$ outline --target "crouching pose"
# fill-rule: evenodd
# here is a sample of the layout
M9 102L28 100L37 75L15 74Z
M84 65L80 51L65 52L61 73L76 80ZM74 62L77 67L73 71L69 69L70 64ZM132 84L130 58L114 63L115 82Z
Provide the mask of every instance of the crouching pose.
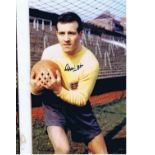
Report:
M54 77L53 73L48 69L43 72L38 74L35 78L31 78L31 90L32 94L37 95L42 93L44 100L43 104L44 114L45 121L49 138L54 148L55 153L70 153L70 148L69 141L67 135L67 131L70 130L71 132L72 140L76 142L83 142L87 145L88 149L91 153L98 154L107 154L107 150L105 142L98 123L93 113L92 108L89 101L89 98L94 88L98 74L99 70L99 64L96 58L91 51L82 45L81 46L80 40L82 36L82 32L83 26L80 17L76 14L72 12L68 12L59 16L56 26L56 33L59 43L46 48L43 52L41 60L50 60L54 62L59 65L60 71L56 71L56 77Z

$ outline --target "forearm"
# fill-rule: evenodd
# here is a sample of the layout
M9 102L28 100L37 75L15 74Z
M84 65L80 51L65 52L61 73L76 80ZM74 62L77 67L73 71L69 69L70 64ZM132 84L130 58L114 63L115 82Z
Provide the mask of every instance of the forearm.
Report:
M88 98L88 96L87 96L81 92L74 90L66 90L66 89L62 87L62 88L59 94L56 95L61 98L63 100L69 103L70 104L72 104L78 106L82 106L86 105Z
M82 79L78 82L78 86L76 90L68 90L63 87L62 88L59 94L56 95L58 96L63 100L71 104L78 106L82 106L86 105L87 102L94 88L96 81L96 80L98 73L98 69L94 71L84 77L82 77Z

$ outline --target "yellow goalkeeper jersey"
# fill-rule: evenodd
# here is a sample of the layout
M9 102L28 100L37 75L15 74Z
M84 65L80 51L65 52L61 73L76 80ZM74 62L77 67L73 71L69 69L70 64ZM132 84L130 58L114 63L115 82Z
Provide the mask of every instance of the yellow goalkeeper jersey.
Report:
M55 62L59 65L61 72L62 77L64 82L64 86L62 87L61 91L57 96L61 98L63 100L71 104L78 106L85 106L94 88L98 74L99 70L99 65L98 61L91 51L86 48L87 47L82 46L81 50L77 53L74 55L70 55L64 52L63 51L59 43L54 45L50 46L43 51L42 58L40 59L46 59L51 60Z

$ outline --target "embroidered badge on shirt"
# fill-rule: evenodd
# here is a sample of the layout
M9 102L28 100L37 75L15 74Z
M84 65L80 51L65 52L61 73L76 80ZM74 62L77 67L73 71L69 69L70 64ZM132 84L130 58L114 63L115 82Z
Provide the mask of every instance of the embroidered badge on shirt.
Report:
M70 88L73 90L77 89L78 85L78 82L73 82L75 83L70 83Z

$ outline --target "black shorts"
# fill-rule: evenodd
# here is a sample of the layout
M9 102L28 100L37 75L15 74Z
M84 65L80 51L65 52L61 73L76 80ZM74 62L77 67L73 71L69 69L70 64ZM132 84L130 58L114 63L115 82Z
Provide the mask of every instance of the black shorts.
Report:
M54 95L54 94L50 92L46 93L44 96L43 105L44 113L44 117L46 126L50 126L54 125L63 127L66 130L71 130L71 132L72 140L76 142L83 142L87 144L88 142L101 132L101 130L97 121L92 110L92 108L89 102L84 106L82 107L75 106L65 102L59 98Z

